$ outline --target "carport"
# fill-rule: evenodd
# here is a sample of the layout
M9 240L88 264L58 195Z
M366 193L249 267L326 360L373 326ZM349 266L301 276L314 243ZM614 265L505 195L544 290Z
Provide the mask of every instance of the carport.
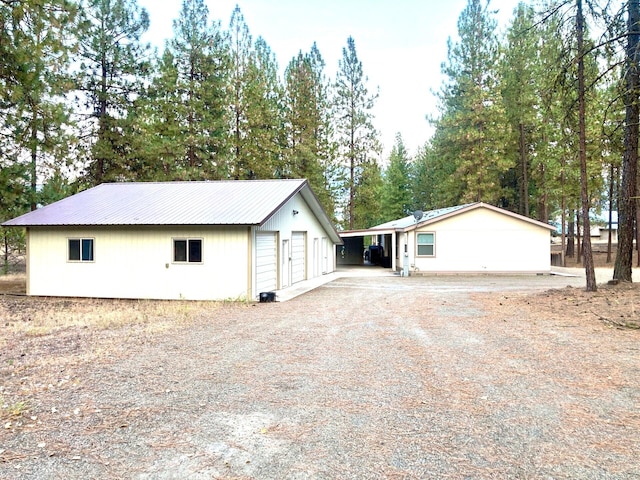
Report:
M339 232L339 234L344 243L343 245L338 245L336 251L337 266L358 265L376 265L392 269L395 273L398 263L398 251L400 250L398 244L398 236L395 229L389 228L374 228L363 230L355 230ZM365 243L369 245L374 246L379 253L380 257L374 261L365 261ZM376 255L372 250L372 256ZM364 241L369 239L369 243Z

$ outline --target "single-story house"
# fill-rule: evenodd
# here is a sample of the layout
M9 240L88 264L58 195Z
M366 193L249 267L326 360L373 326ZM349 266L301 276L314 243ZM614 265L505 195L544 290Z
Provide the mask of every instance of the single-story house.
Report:
M272 292L335 270L334 246L342 241L305 179L290 180L120 183L102 184L4 223L4 227L25 227L27 234L27 295L115 298L211 300L234 299L256 299L264 292Z
M372 237L382 265L406 275L425 273L550 273L550 260L551 232L554 226L481 202L468 204L424 212L419 211L412 215L364 230L339 232L345 244L338 248L337 263L343 265L363 264L364 237Z

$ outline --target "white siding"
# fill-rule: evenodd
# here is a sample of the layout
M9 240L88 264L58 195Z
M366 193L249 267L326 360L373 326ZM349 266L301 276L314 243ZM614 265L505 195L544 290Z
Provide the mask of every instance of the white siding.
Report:
M306 267L305 259L306 257L305 252L306 248L305 243L306 237L304 232L292 232L291 251L291 284L305 280L305 273Z
M258 232L256 236L256 293L274 291L277 287L277 235L273 232Z
M189 299L204 300L239 299L248 298L248 229L244 227L223 228L219 227L186 228L182 227L141 227L121 228L109 227L87 228L33 228L29 228L29 243L28 260L29 266L28 293L32 295L119 298ZM173 264L173 238L199 238L203 240L202 264ZM67 261L67 240L69 238L94 238L95 261L86 263L72 263Z
M292 238L294 232L305 232L304 276L308 279L327 273L335 271L335 256L333 252L333 245L324 229L317 220L304 199L299 193L283 205L274 216L256 230L261 231L277 231L280 241L289 240L293 259L293 247ZM314 271L313 264L314 260L313 256L308 254L311 247L306 243L312 238L323 238L324 245L321 254L322 271ZM282 284L283 272L279 269L279 284ZM285 268L281 258L278 264L280 269ZM254 291L255 296L260 292ZM294 215L293 210L299 212ZM294 283L293 276L290 283Z
M416 241L415 231L409 232L408 239L409 258L412 259L412 268L422 272L521 272L542 273L550 271L550 230L485 208L478 208L420 228L417 232L433 232L435 236L435 257L415 257Z

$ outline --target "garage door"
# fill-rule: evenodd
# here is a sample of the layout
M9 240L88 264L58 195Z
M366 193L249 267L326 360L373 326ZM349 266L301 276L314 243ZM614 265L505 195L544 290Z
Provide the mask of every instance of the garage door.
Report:
M277 286L277 252L276 233L265 233L261 232L256 234L256 293L271 291L276 290Z
M291 255L292 260L291 267L292 283L299 282L305 280L305 232L292 232Z

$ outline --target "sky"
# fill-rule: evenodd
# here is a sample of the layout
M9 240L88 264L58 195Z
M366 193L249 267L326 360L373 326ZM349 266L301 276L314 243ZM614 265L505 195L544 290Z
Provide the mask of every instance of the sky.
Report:
M275 54L281 74L292 58L300 52L307 53L315 41L326 64L325 73L329 79L335 79L342 53L349 36L354 38L357 54L368 80L366 84L371 93L380 93L373 110L375 128L379 131L384 150L382 162L388 158L397 133L401 133L405 145L412 156L430 137L433 131L425 117L437 115L437 100L434 94L442 85L441 64L447 59L447 38L457 39L457 21L468 0L204 0L209 9L210 20L219 20L223 29L227 31L233 9L239 5L253 40L261 36ZM138 5L147 9L150 17L150 28L143 40L150 42L160 50L164 47L164 41L172 36L172 21L179 16L182 0L138 0ZM519 0L491 0L490 10L498 10L497 17L502 30L508 23Z

